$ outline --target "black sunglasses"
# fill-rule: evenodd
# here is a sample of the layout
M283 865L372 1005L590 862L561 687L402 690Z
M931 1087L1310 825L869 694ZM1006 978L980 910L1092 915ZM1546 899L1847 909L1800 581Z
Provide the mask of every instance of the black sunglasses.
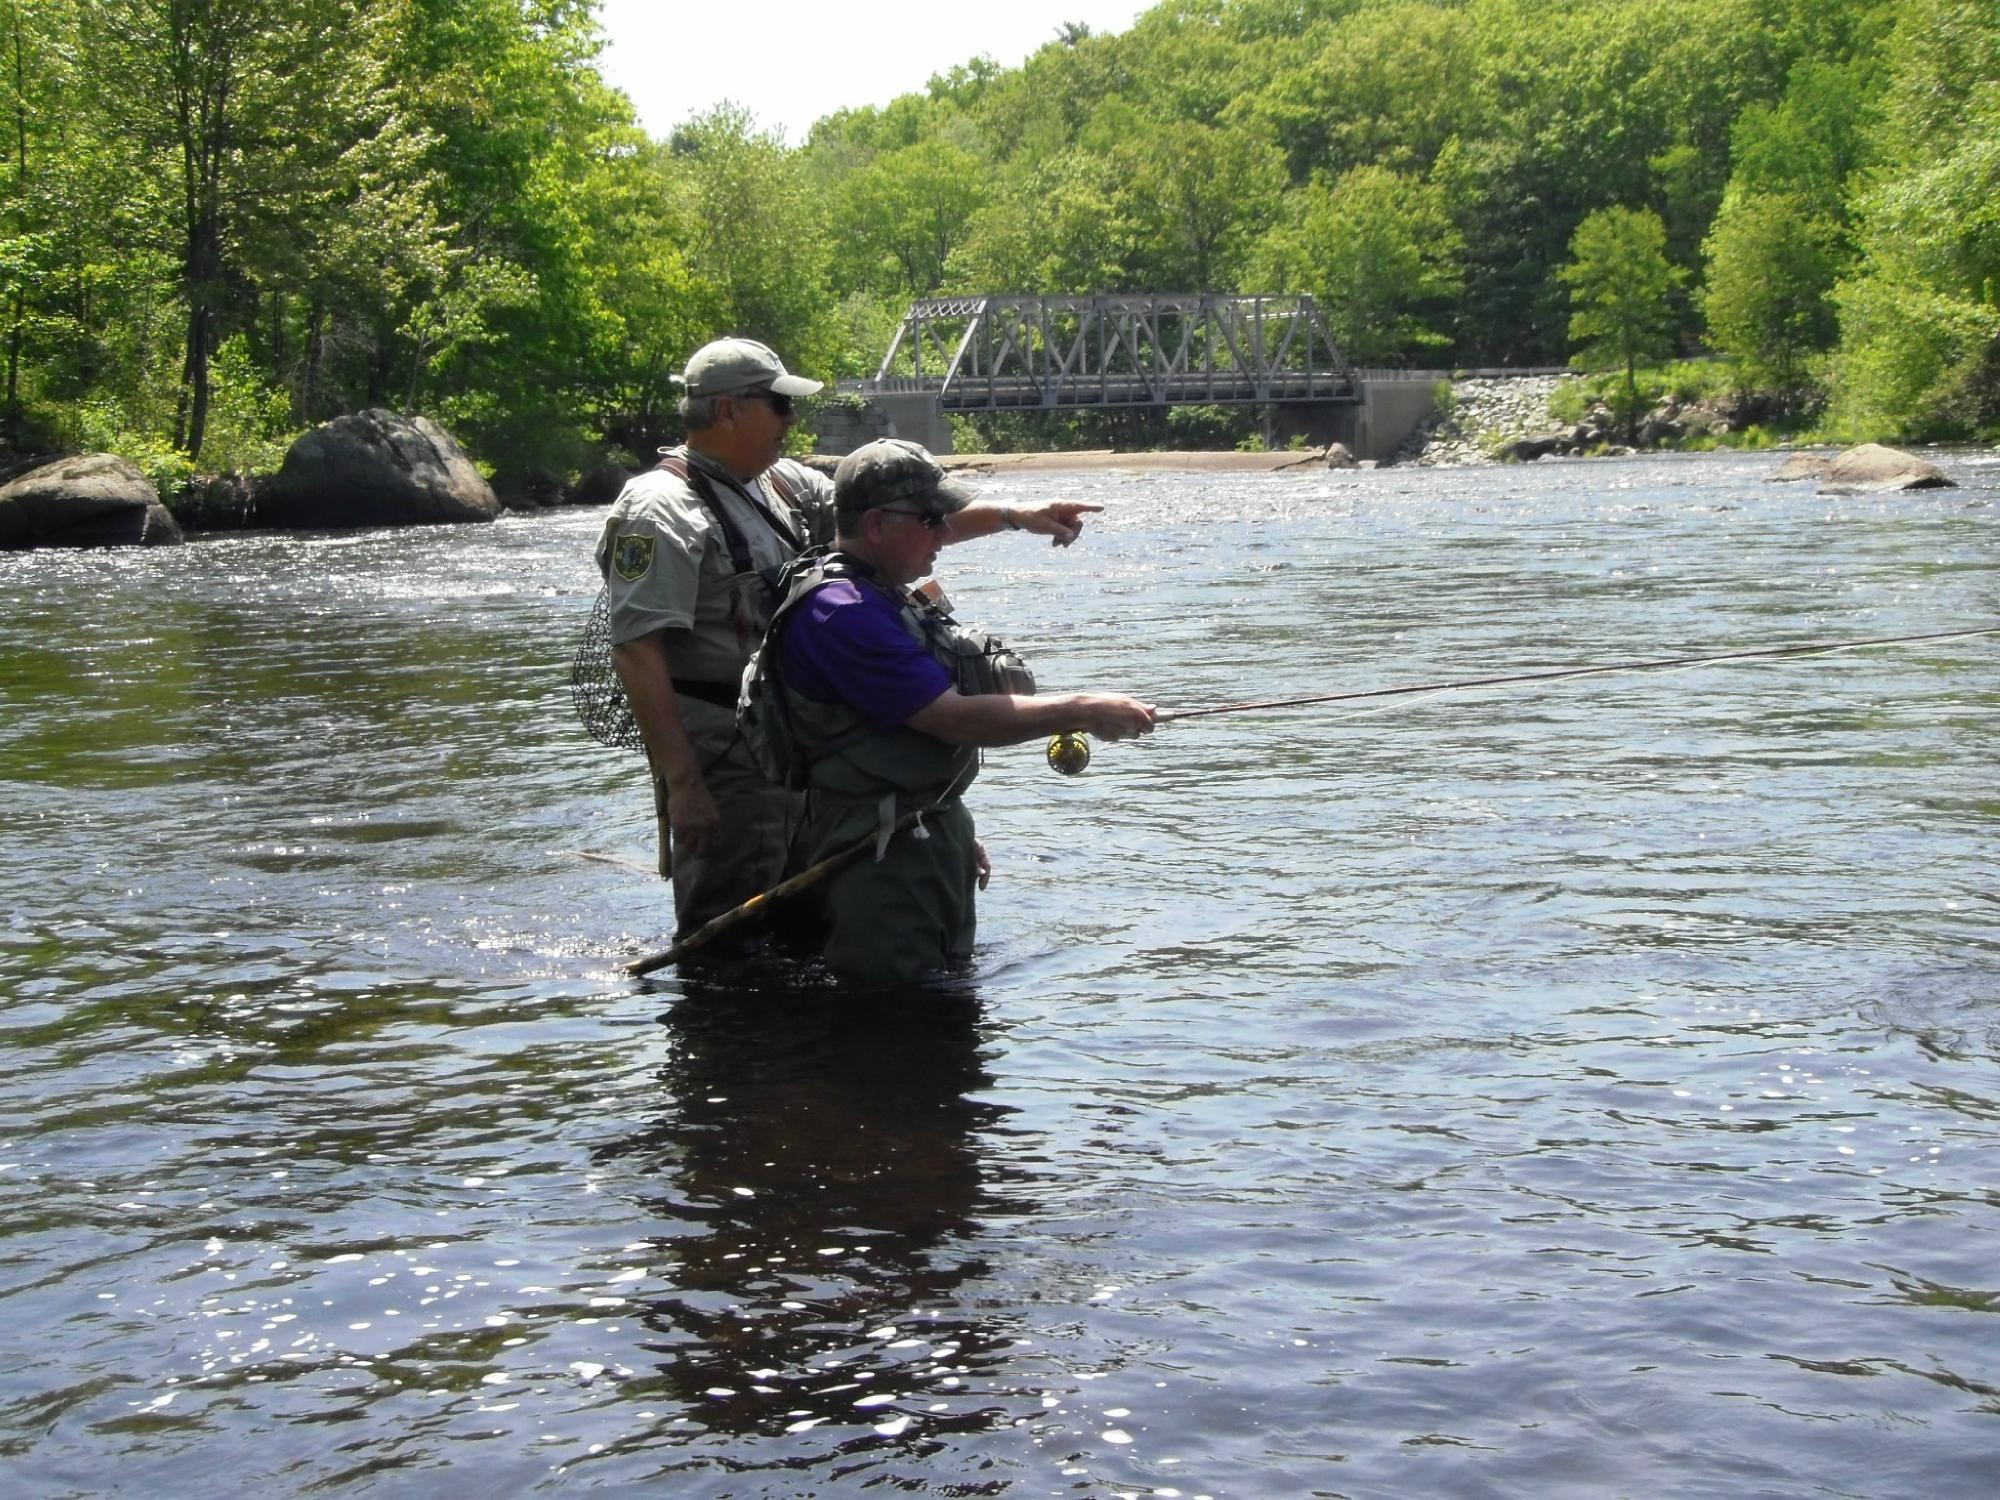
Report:
M796 411L794 400L791 396L763 388L745 390L742 395L768 401L776 415L782 418L793 416Z
M944 530L949 524L948 516L935 512L914 510L890 506L880 506L879 510L887 514L913 517L919 520L926 529L934 532Z

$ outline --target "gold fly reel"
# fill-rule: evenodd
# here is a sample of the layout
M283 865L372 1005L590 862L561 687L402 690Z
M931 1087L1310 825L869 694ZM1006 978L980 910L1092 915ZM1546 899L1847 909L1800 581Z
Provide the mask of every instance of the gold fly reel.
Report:
M1080 775L1090 763L1091 751L1086 737L1081 732L1065 732L1050 738L1046 748L1046 758L1051 769L1065 776Z

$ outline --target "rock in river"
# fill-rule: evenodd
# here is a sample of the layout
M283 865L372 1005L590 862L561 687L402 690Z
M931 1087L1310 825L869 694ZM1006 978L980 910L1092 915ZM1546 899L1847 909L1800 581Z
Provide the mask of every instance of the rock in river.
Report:
M182 541L180 528L160 501L152 483L134 464L110 454L91 453L39 463L0 486L0 549L172 544Z
M1871 443L1849 449L1836 459L1821 481L1820 494L1857 494L1956 486L1935 464L1898 450Z
M1786 458L1773 473L1766 476L1766 482L1777 483L1824 479L1833 466L1833 460L1823 455L1806 453L1794 453Z
M336 419L301 436L290 448L280 469L258 497L257 523L278 528L325 529L492 521L500 514L500 503L489 485L453 438L427 419L374 409Z

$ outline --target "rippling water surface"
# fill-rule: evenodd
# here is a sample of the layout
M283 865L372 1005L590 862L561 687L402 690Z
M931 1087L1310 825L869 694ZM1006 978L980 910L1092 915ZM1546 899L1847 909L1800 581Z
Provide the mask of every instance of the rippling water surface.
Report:
M2000 1488L1999 637L1195 721L1110 748L1075 782L1049 775L1035 747L994 753L972 797L996 865L969 995L859 1008L779 980L630 982L616 969L669 926L637 762L584 740L567 707L566 659L592 594L592 511L415 532L215 539L168 551L0 556L0 1453L15 1495L654 1492L681 1496L1988 1496ZM1072 552L1006 536L947 556L959 612L1027 647L1046 687L1128 688L1168 707L2000 622L2000 462L1953 460L1964 489L1858 500L1759 482L1774 460L1721 457L1345 475L1016 477L988 487L1006 500L1085 493L1108 511Z

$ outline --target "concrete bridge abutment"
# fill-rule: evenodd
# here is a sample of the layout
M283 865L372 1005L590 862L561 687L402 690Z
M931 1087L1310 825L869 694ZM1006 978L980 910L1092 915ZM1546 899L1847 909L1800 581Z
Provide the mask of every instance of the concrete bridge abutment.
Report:
M936 455L953 452L952 424L935 396L927 393L872 393L858 401L844 400L826 402L813 417L817 451L831 455L845 454L871 441L890 436L916 442Z
M1296 435L1315 447L1340 442L1357 460L1388 461L1408 437L1435 410L1437 375L1431 372L1391 372L1357 379L1357 400L1349 402L1280 403L1274 408L1273 435L1276 446L1285 446Z

